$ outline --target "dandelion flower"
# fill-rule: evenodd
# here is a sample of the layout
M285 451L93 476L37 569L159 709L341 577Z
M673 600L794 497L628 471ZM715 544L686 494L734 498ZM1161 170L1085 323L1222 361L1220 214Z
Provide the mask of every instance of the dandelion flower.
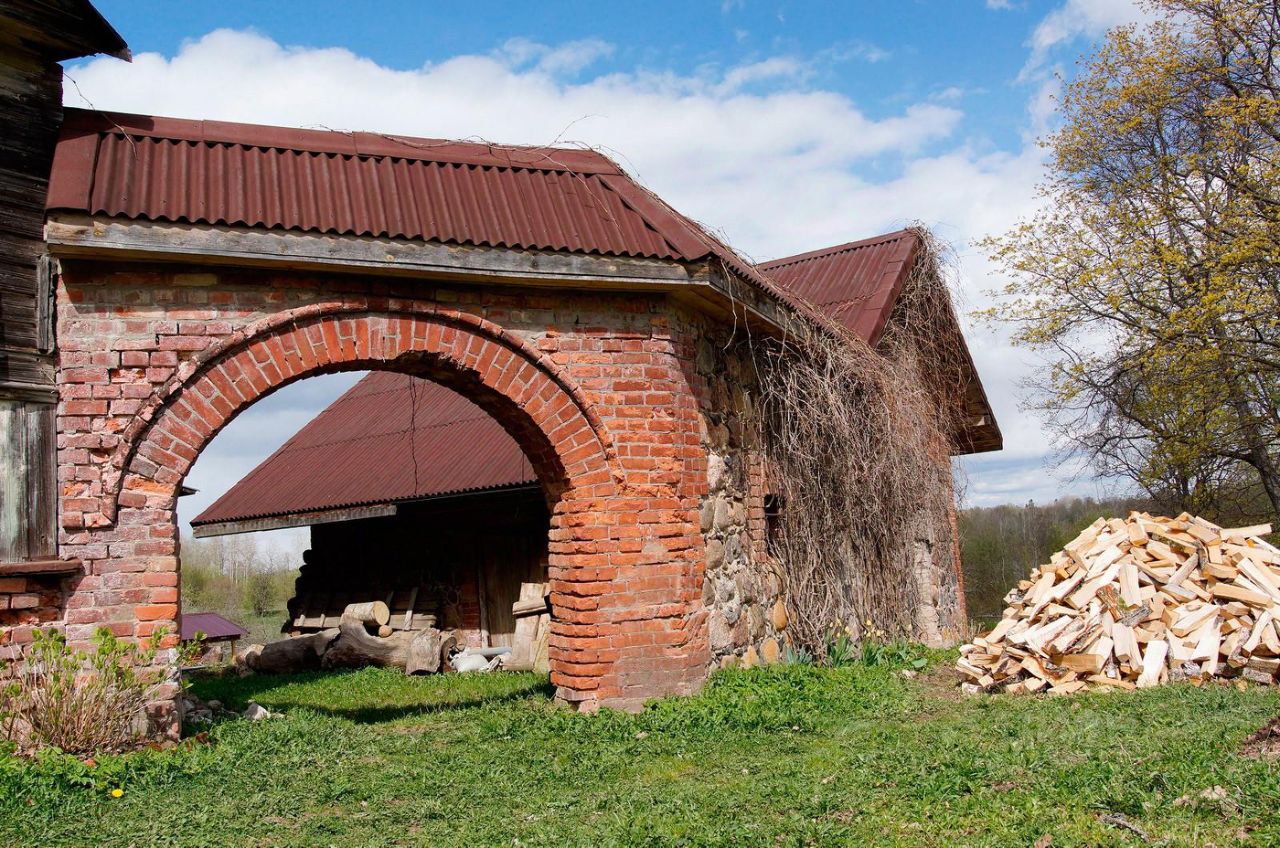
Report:
M110 792L111 797L115 798L119 798L123 796L124 792L121 788L113 788Z

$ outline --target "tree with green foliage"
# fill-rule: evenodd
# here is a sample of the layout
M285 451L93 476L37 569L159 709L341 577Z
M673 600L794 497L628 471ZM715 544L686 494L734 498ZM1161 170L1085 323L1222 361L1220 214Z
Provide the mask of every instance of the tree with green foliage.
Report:
M989 316L1015 324L1014 341L1041 354L1047 365L1035 381L1036 404L1063 443L1083 453L1100 473L1130 478L1155 497L1194 512L1213 512L1225 501L1250 502L1250 489L1262 489L1272 515L1280 513L1280 182L1280 7L1260 0L1149 0L1158 18L1149 26L1116 28L1061 96L1062 127L1047 140L1050 168L1040 213L987 245L1012 278Z

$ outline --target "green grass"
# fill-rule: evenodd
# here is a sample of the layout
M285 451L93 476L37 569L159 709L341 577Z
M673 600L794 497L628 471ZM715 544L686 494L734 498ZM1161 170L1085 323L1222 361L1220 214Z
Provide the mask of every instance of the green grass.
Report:
M209 679L196 684L198 694L240 707L252 698L287 717L258 723L227 721L214 726L205 745L103 759L93 768L52 755L35 764L0 758L0 845L220 846L768 845L1028 846L1047 833L1055 846L1142 845L1138 835L1099 820L1117 813L1148 833L1154 845L1280 845L1280 764L1237 756L1240 740L1280 710L1274 689L1177 686L1137 693L1087 694L1070 698L959 698L932 679L905 681L889 668L857 666L833 670L791 666L718 674L700 697L659 701L641 715L577 715L553 707L545 678L516 674L412 678L374 669L345 674ZM1216 785L1227 790L1228 803L1175 804Z

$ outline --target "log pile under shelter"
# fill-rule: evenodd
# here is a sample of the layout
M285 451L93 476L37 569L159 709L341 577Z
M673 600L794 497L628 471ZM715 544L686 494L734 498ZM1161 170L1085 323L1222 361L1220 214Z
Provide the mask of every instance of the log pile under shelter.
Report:
M520 583L520 597L511 607L516 623L512 645L494 648L465 648L458 632L435 628L435 616L420 616L413 627L407 627L410 614L405 616L406 630L392 626L392 611L386 602L378 600L352 603L345 606L335 627L301 632L264 645L252 645L237 654L234 661L241 672L277 674L322 669L358 668L368 666L400 668L407 674L434 673L452 669L456 671L504 670L547 672L550 623L549 585L545 583Z
M1271 532L1270 524L1227 529L1186 513L1172 519L1134 512L1126 519L1098 519L1006 596L1003 619L988 633L963 646L957 667L965 678L965 691L1042 692L1068 694L1087 688L1143 689L1176 679L1244 678L1261 683L1274 683L1280 662L1280 550L1261 538Z

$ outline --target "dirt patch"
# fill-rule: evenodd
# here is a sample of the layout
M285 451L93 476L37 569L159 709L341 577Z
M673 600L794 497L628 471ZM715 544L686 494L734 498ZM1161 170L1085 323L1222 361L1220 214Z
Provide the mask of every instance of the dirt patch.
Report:
M932 667L912 680L912 684L920 689L923 696L919 706L913 713L914 720L918 722L927 721L948 713L947 702L959 701L967 697L959 688L962 677L950 664L939 664Z
M1266 725L1246 738L1242 744L1240 752L1243 756L1255 758L1275 758L1280 757L1280 716L1274 718Z
M916 678L917 683L921 686L927 696L947 701L958 701L967 697L959 688L963 678L957 670L949 663L944 664L940 663L932 667Z

